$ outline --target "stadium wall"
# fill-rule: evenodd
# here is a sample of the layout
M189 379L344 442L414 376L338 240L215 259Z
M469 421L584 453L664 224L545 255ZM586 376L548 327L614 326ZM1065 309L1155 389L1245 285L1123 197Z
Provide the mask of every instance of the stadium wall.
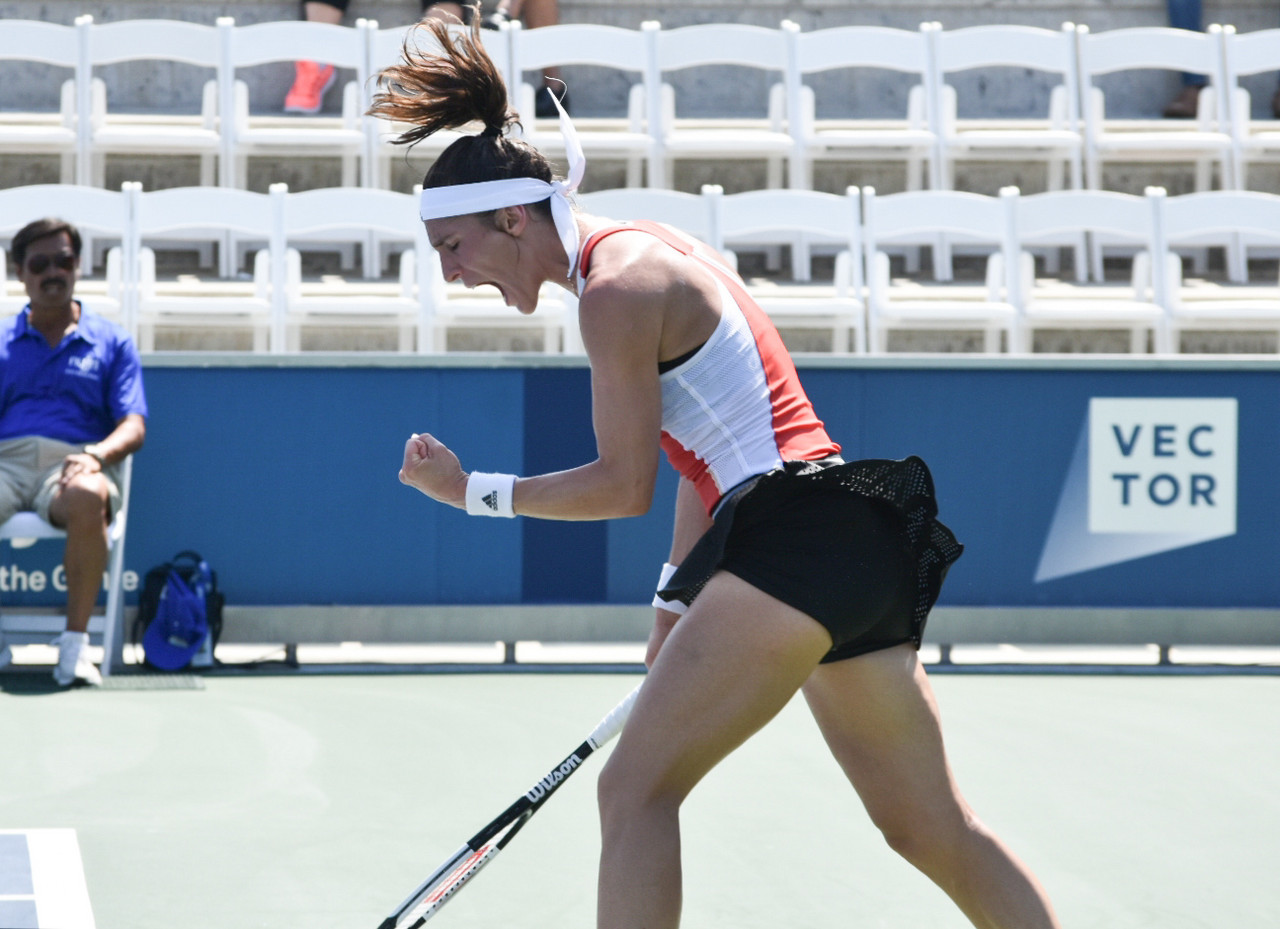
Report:
M151 414L146 447L136 457L126 559L132 581L182 549L195 548L215 565L232 606L361 608L598 605L624 607L647 602L667 548L676 480L664 464L651 511L643 517L606 522L479 520L429 501L396 480L404 441L412 431L432 431L453 447L466 468L533 474L573 466L593 458L588 369L579 359L488 357L184 357L157 355L145 360ZM847 457L924 457L933 471L943 518L967 547L945 585L940 606L965 609L1155 610L1266 610L1279 603L1280 491L1272 477L1280 452L1280 363L1271 360L1054 358L838 359L813 356L799 362L809 393ZM59 603L59 543L39 543L26 549L0 551L0 601L41 605Z

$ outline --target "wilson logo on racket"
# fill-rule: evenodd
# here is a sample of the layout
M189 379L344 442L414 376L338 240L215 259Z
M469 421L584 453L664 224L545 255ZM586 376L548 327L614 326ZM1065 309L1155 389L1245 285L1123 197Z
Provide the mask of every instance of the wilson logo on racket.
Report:
M529 801L535 803L558 785L567 776L583 762L576 753L570 756L557 768L543 778L525 795Z
M597 749L612 739L621 730L639 691L638 685L596 727L584 742L528 792L470 839L438 868L379 925L378 929L418 929L458 892L511 841L546 799Z

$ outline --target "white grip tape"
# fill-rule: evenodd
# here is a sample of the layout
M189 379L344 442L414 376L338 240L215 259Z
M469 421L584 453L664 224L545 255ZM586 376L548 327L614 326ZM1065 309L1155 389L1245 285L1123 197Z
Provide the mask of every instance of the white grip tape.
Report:
M466 512L470 515L478 515L504 517L510 518L515 516L513 505L513 493L516 476L511 474L472 472L469 476L465 494Z
M664 600L659 593L655 593L651 606L678 614L683 615L688 608L686 604L678 600ZM661 591L679 567L670 563L664 563L656 590Z
M642 685L637 685L597 726L588 739L593 748L598 748L607 743L621 731L632 709Z

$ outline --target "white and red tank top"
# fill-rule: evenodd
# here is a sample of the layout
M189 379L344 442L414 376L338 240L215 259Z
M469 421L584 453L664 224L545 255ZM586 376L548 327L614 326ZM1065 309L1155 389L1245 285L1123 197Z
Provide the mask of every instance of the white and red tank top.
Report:
M795 366L771 320L749 295L740 279L717 262L699 254L693 241L658 223L638 221L597 230L582 246L578 264L580 282L588 277L592 250L606 236L626 230L649 233L712 271L722 298L721 318L713 334L699 349L675 367L660 374L662 405L662 446L671 464L694 485L709 513L725 493L746 480L780 466L783 462L816 460L840 453L840 446L831 440L801 385Z

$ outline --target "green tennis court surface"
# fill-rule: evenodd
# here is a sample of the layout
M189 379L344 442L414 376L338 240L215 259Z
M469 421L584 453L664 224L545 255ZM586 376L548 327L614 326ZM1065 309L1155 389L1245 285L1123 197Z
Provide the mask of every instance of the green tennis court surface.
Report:
M446 856L564 756L636 681L632 675L488 675L208 676L203 688L51 692L0 681L0 831L74 830L96 929L372 929ZM1271 929L1280 924L1276 871L1280 858L1280 676L996 676L938 675L934 677L958 778L976 809L1042 876L1067 927ZM966 927L942 894L884 847L823 746L799 700L695 790L684 812L686 926L720 929ZM596 838L593 758L492 866L436 917L431 926L530 929L593 926ZM18 913L17 852L0 854L0 913L7 888Z

